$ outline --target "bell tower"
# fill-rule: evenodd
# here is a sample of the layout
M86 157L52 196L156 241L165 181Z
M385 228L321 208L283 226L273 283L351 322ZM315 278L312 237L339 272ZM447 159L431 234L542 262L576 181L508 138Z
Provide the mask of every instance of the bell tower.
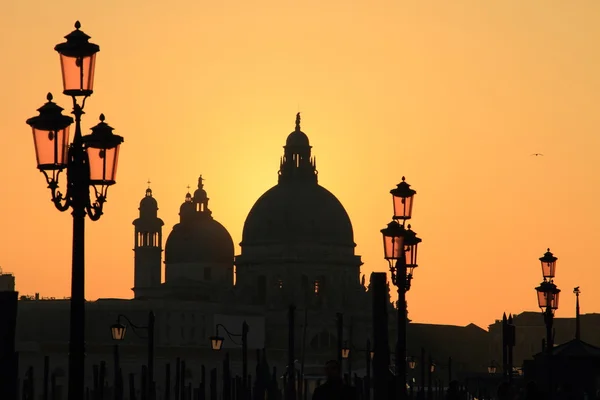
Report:
M152 290L161 286L161 279L162 243L162 227L165 223L157 216L158 206L156 199L153 197L151 188L149 186L144 197L140 202L139 211L139 217L132 222L135 228L134 245L134 298L139 299L146 298L151 295Z

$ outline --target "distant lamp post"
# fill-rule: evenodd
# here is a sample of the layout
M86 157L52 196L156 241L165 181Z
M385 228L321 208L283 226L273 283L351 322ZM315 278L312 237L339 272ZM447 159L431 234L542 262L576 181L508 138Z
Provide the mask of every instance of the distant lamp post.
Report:
M350 349L347 343L348 342L344 342L344 344L341 350L341 353L342 359L348 359L350 354Z
M73 223L73 233L70 312L68 392L68 400L79 400L84 398L85 354L85 257L84 252L85 218L86 214L94 221L98 220L103 213L103 206L106 201L108 187L115 183L119 146L124 141L122 137L112 133L112 128L104 122L104 116L100 115L100 123L91 129L91 135L82 136L81 119L86 99L93 93L93 85L96 53L100 50L98 45L89 42L90 37L80 30L81 25L77 20L75 30L65 36L66 42L56 45L55 50L60 54L64 94L72 98L74 119L68 116L62 115L63 108L52 102L53 98L51 94L47 94L47 103L38 109L39 115L25 121L32 129L38 169L44 174L55 207L60 211L72 209ZM65 190L59 191L59 175L66 170ZM69 144L69 127L75 121L74 140ZM94 194L90 197L90 186Z
M234 344L239 345L235 340L234 337L241 337L243 378L243 384L244 392L247 393L248 387L248 362L247 358L248 352L248 345L247 340L249 329L249 327L245 320L242 324L242 334L237 334L230 332L223 324L216 324L216 335L209 337L212 350L217 351L221 351L225 338L219 335L219 329L223 329L229 338Z
M411 370L414 370L416 366L416 362L415 358L411 356L412 357L408 357L408 365Z
M397 288L398 293L397 312L397 339L395 363L396 377L396 389L399 399L403 400L407 398L406 385L406 334L407 316L406 293L410 290L413 273L413 269L418 266L417 261L417 247L422 240L411 229L410 225L405 229L406 220L411 219L414 200L415 190L411 189L409 184L405 182L406 178L402 177L402 181L391 191L393 202L393 220L382 230L384 250L384 258L388 261L392 282ZM401 225L398 221L402 221Z
M430 366L430 371L431 373L435 372L436 365L435 362L431 361Z
M155 316L151 310L148 314L147 326L139 326L132 323L128 317L122 314L118 315L116 323L110 326L110 328L112 339L116 341L124 341L127 329L126 325L122 324L121 320L126 321L131 326L132 330L138 337L146 339L147 343L147 366L148 370L147 389L148 396L153 400L155 396L154 375L154 346L155 324ZM147 332L147 336L144 338L138 334L137 330L143 330Z
M540 259L542 267L543 281L536 289L538 300L538 304L543 314L546 327L546 338L547 352L550 354L553 348L553 337L552 333L554 314L559 305L559 297L560 291L554 283L553 278L555 277L557 256L556 258L549 250Z
M492 361L488 367L487 366L488 372L491 376L492 375L496 374L497 370L497 367L495 361Z
M560 289L554 284L553 279L555 276L557 258L552 254L548 248L546 253L539 259L542 267L543 280L540 285L536 287L538 303L543 315L546 328L546 351L548 359L546 364L548 369L548 385L549 397L553 397L552 358L552 354L554 345L553 334L553 326L554 312L558 309Z
M375 352L374 351L370 351L370 356L371 360L373 360Z

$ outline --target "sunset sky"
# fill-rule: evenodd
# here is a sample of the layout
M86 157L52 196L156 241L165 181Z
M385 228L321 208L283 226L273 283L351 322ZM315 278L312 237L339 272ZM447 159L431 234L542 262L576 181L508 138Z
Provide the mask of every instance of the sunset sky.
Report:
M18 292L58 297L69 296L72 226L70 214L56 212L42 174L37 170L31 132L25 122L52 92L56 101L70 112L70 100L63 95L58 54L53 49L78 21L99 47L93 96L87 101L83 129L96 125L100 112L124 139L116 185L110 189L104 217L98 222L86 222L87 298L133 296L133 225L148 178L159 204L165 239L175 223L189 183L194 188L199 174L203 174L214 217L230 231L238 251L244 219L257 198L277 181L277 172L286 136L293 130L296 111L302 111L302 130L308 134L318 161L319 183L339 197L353 221L358 254L363 255L363 273L388 270L383 258L380 232L392 215L390 191L404 175L417 192L412 225L422 239L419 264L408 299L410 319L417 322L489 325L503 313L538 310L534 289L542 278L538 259L549 246L558 258L556 283L563 291L558 316L574 315L574 286L581 286L581 312L600 312L597 234L600 218L597 196L600 183L600 49L600 0L528 0L346 1L337 0L179 1L134 0L76 1L7 0L0 5L0 151L0 267L16 275Z

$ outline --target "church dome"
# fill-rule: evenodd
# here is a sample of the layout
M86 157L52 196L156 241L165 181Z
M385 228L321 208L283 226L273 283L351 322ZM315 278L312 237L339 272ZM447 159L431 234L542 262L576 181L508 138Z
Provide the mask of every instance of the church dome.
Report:
M354 247L353 229L349 216L340 201L330 192L318 184L308 183L280 183L269 190L258 199L248 215L244 225L241 245L257 245L299 243L308 243Z
M204 193L203 197L197 196L193 198L189 192L180 208L180 223L176 224L167 239L165 247L165 263L169 264L184 263L202 263L223 262L232 263L234 259L234 248L233 241L227 229L212 217L212 213L208 208L208 198L203 188L202 178L200 177L196 194L200 191Z
M299 112L296 117L296 129L288 136L280 167L278 184L262 195L255 203L248 215L244 225L241 245L294 244L312 244L354 247L353 229L349 216L340 202L331 192L319 185L317 180L316 161L311 155L311 149L307 135L300 130L300 117Z
M172 263L196 263L219 262L227 262L232 263L234 258L234 247L232 238L226 228L218 222L211 218L203 220L199 219L188 224L184 223L176 224L167 239L165 247L165 262L169 264Z
M149 187L146 191L145 197L140 201L140 205L139 207L140 211L145 210L153 210L158 209L158 205L156 199L152 196L152 191Z

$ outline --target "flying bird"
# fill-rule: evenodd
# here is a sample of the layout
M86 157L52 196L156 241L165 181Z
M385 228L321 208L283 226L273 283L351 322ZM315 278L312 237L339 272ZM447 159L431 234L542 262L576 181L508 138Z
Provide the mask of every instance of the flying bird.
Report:
M532 153L534 154L530 154L533 156L545 156L541 153Z

